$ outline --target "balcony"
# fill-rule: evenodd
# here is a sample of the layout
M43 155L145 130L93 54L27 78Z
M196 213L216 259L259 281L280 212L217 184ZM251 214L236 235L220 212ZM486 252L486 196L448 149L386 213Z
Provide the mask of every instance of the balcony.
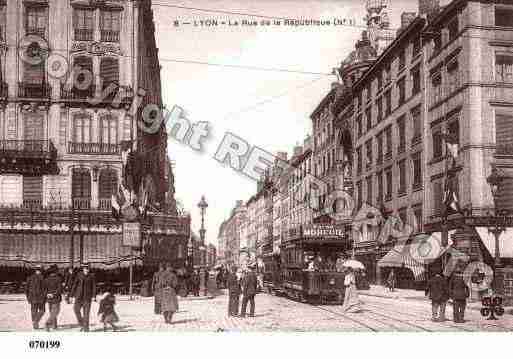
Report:
M91 198L89 197L74 197L76 198L72 198L73 208L74 209L83 210L87 210L91 209Z
M14 173L30 175L58 174L58 169L56 161L57 155L57 151L50 140L0 140L0 173Z
M18 95L20 98L43 99L49 99L51 95L51 88L48 84L44 82L40 83L34 83L20 82L18 89L19 90Z
M95 95L95 86L93 85L90 86L86 89L79 89L75 87L68 89L63 83L61 86L61 99L68 100L76 101L79 100L85 100L93 98Z
M42 38L45 38L46 34L46 28L44 27L28 27L26 30L26 35L34 35L38 36Z
M513 156L513 143L508 143L506 144L497 144L496 147L495 155L498 156Z
M99 207L97 207L101 210L110 211L112 208L112 199L110 198L99 198Z
M119 42L120 33L119 31L107 30L101 30L101 41L104 42Z
M90 143L72 142L68 142L68 153L73 154L99 155L118 155L120 152L120 148L118 144L102 143Z
M74 31L74 39L77 41L93 41L94 37L94 34L93 29L79 28L75 28Z

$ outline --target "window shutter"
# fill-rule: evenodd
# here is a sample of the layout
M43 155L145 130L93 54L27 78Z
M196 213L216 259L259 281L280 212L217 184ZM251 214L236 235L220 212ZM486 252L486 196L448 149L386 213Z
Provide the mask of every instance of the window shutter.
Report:
M99 198L110 198L117 188L117 176L115 171L111 170L101 170L99 178Z
M23 176L23 201L25 205L34 206L39 206L42 204L42 200L43 184L41 176L37 177L29 177Z
M513 145L513 116L509 115L504 115L496 114L496 142L497 146Z
M503 209L508 210L513 210L513 178L504 178L500 186L499 192L497 200L497 208L503 210Z
M103 82L104 88L110 86L108 85L112 83L119 84L119 64L117 59L107 58L101 59L100 70L100 75Z

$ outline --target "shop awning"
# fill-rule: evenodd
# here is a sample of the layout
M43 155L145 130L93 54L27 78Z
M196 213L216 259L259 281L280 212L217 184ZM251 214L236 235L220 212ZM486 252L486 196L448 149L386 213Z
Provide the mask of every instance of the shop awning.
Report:
M442 255L452 246L452 236L457 230L450 230L448 233L448 244L446 247L442 246L442 232L434 232L430 234L418 234L413 237L409 244L408 252L414 261L423 265L427 265L438 259Z
M499 237L499 253L501 258L513 258L513 228L507 228ZM483 243L493 258L495 255L495 237L493 233L491 233L487 227L475 227Z
M424 265L413 259L409 252L413 249L409 244L399 243L393 248L377 263L378 267L387 267L400 268L404 267L410 269L413 273L416 280L421 280L426 279L424 275L425 271Z

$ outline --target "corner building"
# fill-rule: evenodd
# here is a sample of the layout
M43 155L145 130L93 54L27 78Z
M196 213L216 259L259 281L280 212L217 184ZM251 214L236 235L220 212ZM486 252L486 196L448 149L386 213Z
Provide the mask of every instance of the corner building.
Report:
M190 219L176 214L174 195L174 175L167 154L167 136L162 127L152 134L141 132L139 124L141 112L136 110L138 101L144 104L153 103L162 107L158 53L155 41L151 1L120 0L114 1L52 0L0 1L0 62L1 66L0 155L0 265L14 270L37 263L67 265L88 261L93 267L109 269L126 267L129 260L137 259L137 264L154 266L160 260L172 261L175 266L184 266ZM144 225L142 249L135 254L122 245L121 224L111 217L111 195L116 192L123 175L122 146L153 154L141 164L143 173L151 175L150 217ZM27 50L48 49L49 56L35 64L26 60ZM69 72L61 78L51 76L46 67L57 64L70 68ZM78 82L84 81L84 76L89 77L90 86L77 86ZM138 100L137 90L145 88L145 95ZM81 69L81 76L71 69Z

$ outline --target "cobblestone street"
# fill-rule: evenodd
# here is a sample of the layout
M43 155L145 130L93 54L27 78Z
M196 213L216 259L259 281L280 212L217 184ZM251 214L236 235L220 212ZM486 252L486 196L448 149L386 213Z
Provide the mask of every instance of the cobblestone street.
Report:
M479 331L511 331L513 327L513 315L505 314L500 320L490 321L483 319L478 310L468 310L466 314L466 323L456 324L449 320L443 323L435 323L430 320L430 304L425 300L390 298L383 298L365 295L360 296L363 306L363 312L354 314L346 314L342 312L341 307L336 305L316 306L300 303L284 298L261 294L256 296L256 316L252 318L235 318L227 316L227 297L225 294L209 300L189 298L180 299L180 311L173 317L173 325L164 324L162 316L153 315L153 298L141 298L131 301L126 297L118 297L117 311L120 317L119 325L123 331L201 331L205 332L228 331L366 331L415 331L419 332L444 331L462 332ZM0 331L31 331L30 310L23 296L0 296ZM71 306L63 303L59 323L59 332L79 332ZM98 303L93 303L91 311L91 331L102 331L103 328L97 317ZM447 305L447 317L452 319L452 305ZM46 320L46 313L41 323Z

